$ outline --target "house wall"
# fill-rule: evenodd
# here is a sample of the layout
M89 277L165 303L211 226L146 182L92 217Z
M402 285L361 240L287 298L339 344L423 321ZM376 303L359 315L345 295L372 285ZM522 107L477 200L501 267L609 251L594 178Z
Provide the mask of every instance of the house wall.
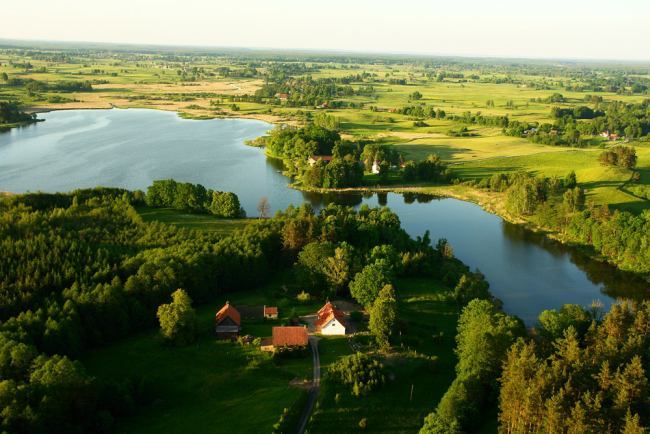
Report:
M321 335L345 335L345 328L337 319L333 319L321 328Z

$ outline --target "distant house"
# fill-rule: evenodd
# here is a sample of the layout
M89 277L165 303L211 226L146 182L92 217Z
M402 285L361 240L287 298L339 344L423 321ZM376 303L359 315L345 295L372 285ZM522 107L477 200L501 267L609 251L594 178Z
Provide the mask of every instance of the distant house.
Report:
M278 308L264 305L263 308L263 314L264 318L269 319L277 319L278 317Z
M609 130L605 130L599 135L604 138L605 138L610 141L614 141L619 139L620 137L618 134L614 133L610 133Z
M286 101L288 99L289 95L286 93L277 93L276 92L275 97L281 100L282 101Z
M329 300L317 313L317 319L315 322L316 330L318 331L323 335L345 335L346 329L343 312L335 308L335 307Z
M307 328L304 326L278 326L272 328L272 338L263 341L261 347L262 351L276 351L283 348L305 348L308 344L308 337Z
M218 339L233 339L237 338L241 329L241 317L239 312L228 302L215 314L215 333Z
M317 162L320 161L325 161L323 162L328 163L332 160L332 156L324 155L312 155L308 160L309 165L312 166Z
M380 170L380 168L379 164L377 160L375 160L372 165L371 170L372 173L375 174L379 174Z
M326 102L323 103L315 107L318 109L325 109L329 107L328 103Z

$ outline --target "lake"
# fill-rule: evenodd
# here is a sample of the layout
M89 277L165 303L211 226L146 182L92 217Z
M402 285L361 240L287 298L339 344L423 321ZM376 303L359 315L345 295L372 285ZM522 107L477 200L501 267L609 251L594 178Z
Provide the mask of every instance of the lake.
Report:
M607 307L618 297L642 298L647 290L647 284L610 266L593 261L578 252L506 222L476 205L454 199L417 195L381 194L377 195L304 193L287 187L288 179L282 175L278 162L266 159L261 149L245 146L244 141L264 134L273 126L262 121L239 119L189 120L180 118L176 113L142 109L56 111L39 115L47 121L0 133L0 190L18 193L39 191L56 192L100 185L144 190L153 180L170 178L186 182L199 183L210 189L236 192L247 214L254 217L259 199L266 196L273 210L308 202L318 209L330 202L352 205L388 206L398 214L404 228L413 236L421 235L428 229L434 242L438 238L448 238L457 257L474 269L478 268L490 282L492 293L503 301L505 309L532 325L541 310L560 307L566 303L587 305L598 299Z

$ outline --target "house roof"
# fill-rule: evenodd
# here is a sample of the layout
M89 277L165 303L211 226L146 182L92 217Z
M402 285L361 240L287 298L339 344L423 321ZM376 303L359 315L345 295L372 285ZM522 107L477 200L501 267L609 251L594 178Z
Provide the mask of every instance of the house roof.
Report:
M279 326L277 327L273 327L272 332L272 342L274 347L289 346L306 346L308 343L308 336L306 327L302 326Z
M319 329L323 326L330 322L332 319L336 319L340 323L344 325L344 316L343 312L335 308L333 304L329 301L318 311L317 315L318 317L315 323L316 328Z
M319 317L325 313L334 310L334 308L333 304L329 301L327 301L325 305L321 308L319 310L317 313L317 314Z
M238 325L241 325L241 320L240 313L232 306L227 301L226 304L216 313L215 317L215 321L217 324L224 320L225 318L229 318Z
M278 308L276 307L268 306L264 306L264 315L277 315L278 313Z

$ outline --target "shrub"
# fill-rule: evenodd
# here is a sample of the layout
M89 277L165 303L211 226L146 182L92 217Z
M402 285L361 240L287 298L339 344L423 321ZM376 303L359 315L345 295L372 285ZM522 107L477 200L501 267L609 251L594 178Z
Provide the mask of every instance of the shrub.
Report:
M352 395L357 396L365 395L385 383L384 366L379 360L368 355L360 353L357 353L352 355L341 358L338 362L330 367L328 371L329 378L338 383L351 387L351 391Z

